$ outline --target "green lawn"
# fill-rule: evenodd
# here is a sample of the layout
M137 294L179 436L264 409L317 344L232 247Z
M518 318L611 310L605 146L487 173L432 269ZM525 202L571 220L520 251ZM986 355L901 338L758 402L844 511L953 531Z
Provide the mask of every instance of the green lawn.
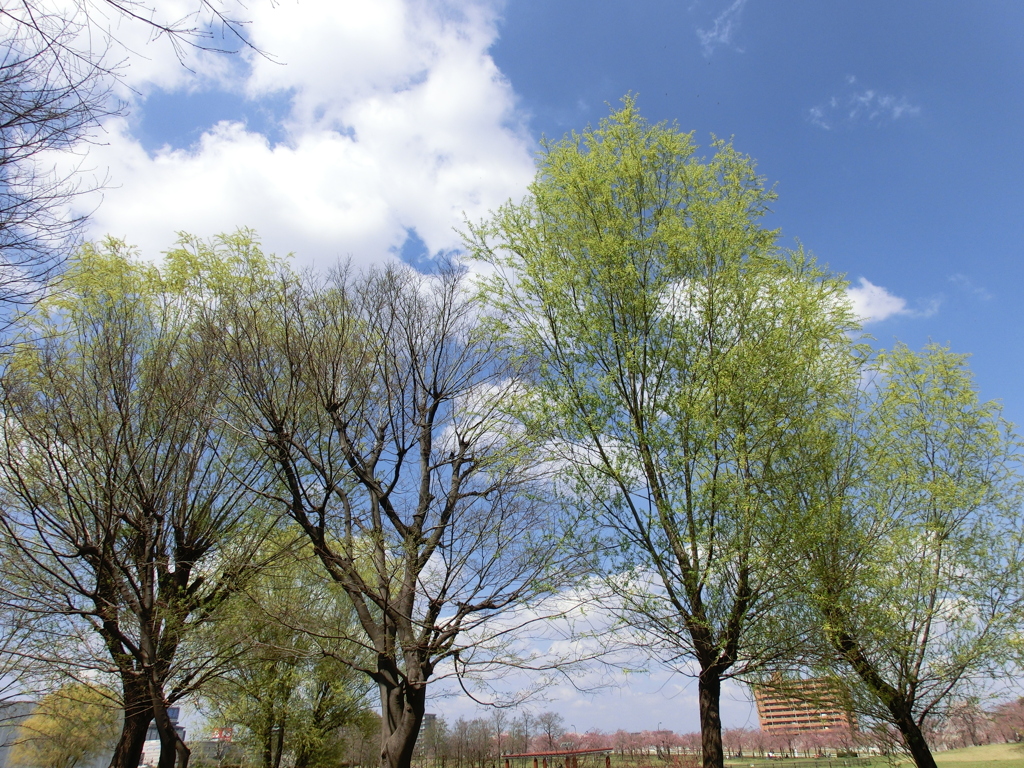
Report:
M1024 768L1024 745L1016 744L995 744L933 753L939 768ZM892 764L885 758L876 756L853 759L835 758L831 759L793 758L781 760L745 759L729 759L726 764L732 768L892 768ZM899 768L913 768L913 762L904 759Z
M940 752L935 754L936 761L940 766L948 764L952 768L1024 768L1024 747L1020 744L994 744Z
M883 758L875 757L852 758L791 758L770 760L758 758L746 758L742 759L732 758L726 760L726 765L732 768L890 768L890 764Z

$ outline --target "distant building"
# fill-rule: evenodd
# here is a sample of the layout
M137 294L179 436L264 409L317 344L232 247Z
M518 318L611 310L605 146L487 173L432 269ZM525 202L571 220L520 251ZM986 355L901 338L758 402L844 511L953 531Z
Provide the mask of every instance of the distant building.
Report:
M755 687L754 694L761 730L770 733L788 733L842 729L851 731L856 729L856 723L848 707L844 706L842 693L829 681L820 679L779 681Z

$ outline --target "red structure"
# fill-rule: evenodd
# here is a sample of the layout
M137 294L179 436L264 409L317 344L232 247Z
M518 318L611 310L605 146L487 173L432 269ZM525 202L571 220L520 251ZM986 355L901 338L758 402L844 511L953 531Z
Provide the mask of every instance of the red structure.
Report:
M533 768L549 768L548 758L565 757L564 768L579 768L578 757L583 756L605 754L605 768L610 768L610 758L613 748L601 748L597 749L566 750L509 754L504 755L504 768L510 768L510 760L517 759L533 759ZM554 768L554 760L549 767Z

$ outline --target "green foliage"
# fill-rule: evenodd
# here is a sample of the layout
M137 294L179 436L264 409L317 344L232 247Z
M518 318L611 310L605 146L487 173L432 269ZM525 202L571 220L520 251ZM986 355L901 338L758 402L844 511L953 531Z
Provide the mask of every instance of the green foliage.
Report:
M9 765L27 768L71 768L88 763L111 750L118 734L120 718L115 694L101 687L83 683L72 683L44 697L36 710L21 726L9 758Z
M116 239L80 249L58 288L24 322L19 342L2 361L0 403L6 420L0 447L0 490L4 504L2 569L10 603L36 617L61 643L37 643L32 653L57 669L112 668L120 675L126 717L118 756L141 749L141 740L131 738L155 719L164 737L164 758L174 764L171 742L182 760L188 753L166 717L166 706L198 689L218 668L221 658L209 656L199 640L204 626L233 592L243 588L261 564L253 555L276 520L260 501L272 478L261 470L246 441L227 422L228 391L223 362L209 337L204 315L231 281L268 280L277 262L263 255L248 232L203 243L186 237L160 266L142 261L135 251Z
M161 272L165 289L187 295L206 297L220 297L256 291L283 272L287 272L288 259L264 253L255 232L248 229L240 229L231 234L222 234L205 241L195 236L181 232L176 247L167 252Z
M980 401L964 356L934 344L917 353L902 345L878 356L875 378L845 426L834 431L846 437L833 441L832 455L805 479L804 490L813 524L806 526L803 541L807 567L797 572L809 591L812 619L819 629L815 650L819 671L833 674L850 684L862 717L896 726L919 765L931 763L921 731L928 718L941 716L957 699L970 693L983 678L1005 674L1020 627L1024 605L1024 548L1022 544L1021 444L995 403Z
M702 713L705 735L717 732L717 679L749 671L793 650L778 618L787 609L783 575L792 564L789 546L796 523L785 507L788 488L798 481L807 446L825 415L840 404L856 380L857 356L848 335L854 328L842 281L819 267L804 252L784 252L775 245L777 233L759 225L774 197L749 160L726 142L714 141L711 159L698 159L692 137L664 124L649 125L630 97L598 127L544 146L536 179L523 203L503 205L488 221L470 226L467 240L474 256L495 269L482 285L485 298L496 311L494 325L514 353L536 362L537 376L516 415L548 438L564 460L568 500L588 509L607 537L609 582L626 625L640 635L640 644L668 661L698 660L704 680L715 680L714 705ZM716 744L705 741L706 765L721 761L712 754Z
M369 683L364 674L353 669L353 663L367 664L366 651L349 639L357 631L351 603L341 588L322 578L312 548L282 534L277 537L278 552L272 555L272 563L246 593L235 598L216 627L220 644L237 652L228 670L205 692L217 722L239 727L240 741L263 766L278 766L282 760L299 768L324 768L338 764L343 758L346 728L371 729L375 718L368 710ZM244 650L238 654L239 638L245 638Z
M98 244L87 242L70 258L64 272L45 297L20 322L22 343L64 332L74 332L76 324L94 324L102 318L112 319L117 311L143 311L154 317L162 315L162 323L181 323L197 319L200 309L231 293L256 291L285 269L287 261L264 253L254 232L244 229L205 240L181 232L175 247L166 252L161 263L144 261L135 247L110 236Z

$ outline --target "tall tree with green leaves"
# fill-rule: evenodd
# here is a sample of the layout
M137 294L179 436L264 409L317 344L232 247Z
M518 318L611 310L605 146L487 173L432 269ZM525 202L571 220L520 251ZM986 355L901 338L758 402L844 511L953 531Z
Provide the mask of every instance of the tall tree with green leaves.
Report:
M24 337L0 362L0 409L5 423L0 436L0 544L4 548L0 594L6 606L31 618L42 640L30 649L36 660L78 676L86 667L118 677L125 717L111 768L136 768L150 722L155 721L161 740L160 768L186 767L189 751L168 717L167 706L194 692L217 671L220 660L195 640L223 603L256 572L261 541L276 521L260 503L266 477L226 418L225 371L215 348L198 331L199 307L214 296L222 281L243 282L242 268L267 268L245 239L225 237L225 259L205 262L186 247L173 252L161 269L138 259L134 252L117 241L83 249L70 264L61 290L42 302L26 321Z
M774 197L748 159L726 142L715 141L711 159L699 159L692 137L673 126L647 123L630 97L597 127L544 146L536 178L522 203L502 206L488 221L470 225L466 243L476 259L493 268L483 287L514 358L536 361L537 377L519 399L519 417L548 438L562 459L567 500L589 509L606 542L608 580L624 626L655 656L698 680L704 766L722 768L720 705L721 680L753 672L793 649L779 619L789 596L783 574L792 567L791 520L779 503L778 487L800 481L792 460L807 432L854 382L856 365L847 333L854 325L844 297L845 283L822 270L801 252L785 253L776 246L777 233L759 224Z
M1007 676L1024 609L1024 525L1020 440L1002 417L997 402L981 402L964 356L932 343L918 354L902 344L878 356L874 377L845 424L836 420L829 451L806 472L797 503L810 521L800 539L802 567L794 571L805 589L810 630L812 670L832 676L851 692L853 705L864 720L894 727L919 768L936 766L923 732L929 719L940 719L988 678Z

